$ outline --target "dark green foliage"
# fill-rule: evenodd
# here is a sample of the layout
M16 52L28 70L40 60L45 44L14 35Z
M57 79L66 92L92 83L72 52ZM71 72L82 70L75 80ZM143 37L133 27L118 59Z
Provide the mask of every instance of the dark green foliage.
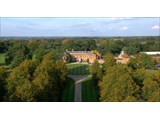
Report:
M102 66L99 66L101 65L97 62L99 61L95 61L92 65L90 69L90 73L92 74L92 78L94 81L95 85L97 85L98 81L101 79L102 75Z
M62 90L62 96L61 101L64 102L74 102L74 97L75 87L75 83L73 79L69 78L67 78L65 84L64 83L64 88Z
M68 63L72 62L72 56L70 54L66 54L66 63Z
M133 58L131 58L129 63L128 66L132 67L134 69L142 69L140 68L147 69L154 69L155 67L155 63L149 55L145 54L140 53L142 54L138 54Z
M159 101L160 95L159 91L160 81L160 74L152 74L146 75L146 69L150 70L154 68L155 63L151 59L149 56L145 55L136 54L143 51L160 51L160 47L159 35L154 37L121 37L113 38L115 37L105 38L97 37L91 38L84 37L80 38L40 38L1 38L0 43L0 53L2 53L0 60L3 63L0 65L9 65L5 70L5 74L1 74L0 89L0 97L1 101L60 101L61 96L63 92L64 85L70 86L65 82L66 80L67 72L65 64L60 60L62 56L66 49L71 51L72 49L80 51L89 50L98 50L103 56L107 53L111 53L108 57L101 56L105 59L105 63L100 67L95 67L92 74L96 79L104 82L102 87L108 90L114 94L109 94L104 92L107 98L101 96L103 101ZM115 62L114 58L112 54L116 55L119 54L122 49L130 55L136 56L130 60L129 67L115 68ZM79 74L81 75L90 74L89 69L90 65L69 65L69 74ZM89 91L94 91L94 86L88 81L86 85L85 89ZM92 93L87 92L86 95L94 98ZM25 59L31 59L34 54L34 62L29 60L25 61ZM89 97L84 101L92 101ZM103 73L101 77L101 68ZM6 72L9 77L7 78ZM4 88L5 84L7 89ZM107 80L108 82L103 81ZM133 70L129 68L133 68Z
M6 69L4 67L0 67L0 101L3 101L4 96L6 93L5 85L6 83L7 74L6 73Z
M37 60L41 62L43 58L43 57L47 52L45 49L39 48L37 49L36 49L34 53L36 57L34 58Z
M6 54L6 59L5 60L7 65L11 64L12 69L13 68L17 66L26 59L31 59L32 56L31 56L29 48L24 44L20 42L18 42L14 44L13 45L12 47L11 45L7 53Z

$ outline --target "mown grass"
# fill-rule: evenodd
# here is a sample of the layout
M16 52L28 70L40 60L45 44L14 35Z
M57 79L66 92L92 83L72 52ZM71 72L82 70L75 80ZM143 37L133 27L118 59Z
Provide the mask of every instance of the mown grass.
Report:
M64 102L74 102L74 97L75 87L75 83L73 79L69 78L67 78L67 80L63 90L62 95L61 101Z
M1 53L3 54L0 54L0 65L5 65L5 53Z
M84 64L67 64L68 68L68 73L74 75L86 75L90 74L89 69L90 65Z
M82 102L98 102L99 100L99 92L98 88L94 83L92 79L92 77L90 77L88 78L82 82Z

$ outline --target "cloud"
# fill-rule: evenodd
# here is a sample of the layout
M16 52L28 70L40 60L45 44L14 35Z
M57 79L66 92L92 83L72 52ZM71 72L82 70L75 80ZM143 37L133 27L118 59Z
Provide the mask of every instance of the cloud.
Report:
M126 17L112 17L108 19L115 20L129 20L134 18Z
M128 27L122 27L120 28L118 29L120 30L128 30Z
M153 28L151 29L156 29L156 30L160 29L160 25L155 25L151 27Z

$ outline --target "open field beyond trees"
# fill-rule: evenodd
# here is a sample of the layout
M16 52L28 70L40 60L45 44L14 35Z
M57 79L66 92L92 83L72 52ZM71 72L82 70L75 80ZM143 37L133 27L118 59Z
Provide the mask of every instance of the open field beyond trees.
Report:
M146 70L146 73L150 75L156 75L160 74L160 70Z
M5 53L1 54L0 55L0 65L4 65L5 63Z

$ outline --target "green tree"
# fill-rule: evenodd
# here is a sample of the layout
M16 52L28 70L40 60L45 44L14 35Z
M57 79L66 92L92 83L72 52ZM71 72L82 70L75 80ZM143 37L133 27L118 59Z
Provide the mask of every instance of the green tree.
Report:
M59 60L55 60L52 58L54 58L51 53L49 53L44 56L44 57L41 64L40 63L36 70L34 74L35 79L33 81L34 85L35 85L38 92L36 96L36 99L38 99L38 101L59 101L61 94L61 90L63 86L63 82L65 82L67 74L67 68L63 61Z
M100 82L99 81L100 93L100 100L103 101L109 102L114 101L135 101L134 95L139 89L139 88L135 83L131 75L132 69L131 69L124 65L118 64L120 65L116 65L107 70L107 72Z
M98 62L97 59L92 65L90 69L90 73L92 74L92 78L95 82L96 86L97 84L99 79L100 80L102 76L102 68Z
M72 56L70 54L66 54L66 62L68 63L72 62Z
M6 57L5 62L9 65L10 63L12 68L13 68L17 66L21 63L26 59L31 59L32 56L31 56L29 48L23 43L19 42L15 43L14 42L13 46L10 46L10 47L7 53L6 52Z
M36 92L34 88L34 85L32 84L33 78L34 80L33 74L36 68L37 64L35 61L27 60L26 60L18 66L13 69L9 76L7 80L7 84L6 89L7 87L7 92L6 101L35 101L35 98L34 97Z
M115 61L114 56L110 53L106 54L106 55L104 59L105 63L104 61L103 66L104 71L107 71L107 69L115 65Z
M134 69L140 69L138 68L149 69L154 69L155 67L155 63L153 59L152 61L152 59L149 55L140 53L141 54L137 54L134 58L131 58L128 64L128 65Z
M159 82L152 80L154 79L149 78L145 80L144 81L143 83L144 87L143 85L142 90L143 94L142 94L144 99L146 100L144 101L156 102L160 102L160 84L157 83Z

